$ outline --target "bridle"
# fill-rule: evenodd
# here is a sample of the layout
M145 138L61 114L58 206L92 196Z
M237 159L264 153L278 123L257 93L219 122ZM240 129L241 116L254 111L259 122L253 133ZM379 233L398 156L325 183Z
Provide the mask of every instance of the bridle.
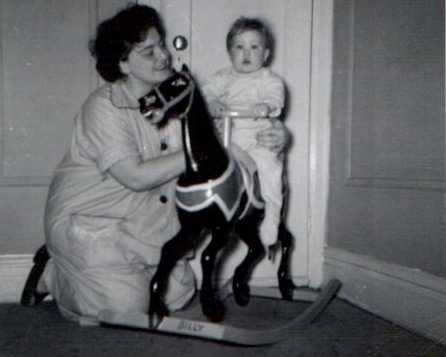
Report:
M188 74L184 72L181 73L189 79L188 84L181 93L177 96L169 100L168 101L160 90L158 85L152 90L155 92L162 104L162 108L156 108L165 113L173 107L175 106L181 101L189 94L189 99L188 104L184 112L175 118L182 119L187 116L190 110L194 97L196 86L194 82ZM180 77L174 81L185 80Z

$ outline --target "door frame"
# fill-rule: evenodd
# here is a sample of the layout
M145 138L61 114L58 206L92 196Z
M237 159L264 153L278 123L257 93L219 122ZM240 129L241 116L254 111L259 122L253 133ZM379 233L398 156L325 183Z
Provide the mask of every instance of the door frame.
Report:
M323 265L327 228L327 215L329 192L330 127L331 119L332 46L333 34L333 20L334 0L313 0L312 39L310 84L310 113L309 117L310 123L309 160L308 225L308 266L309 286L318 287L324 282Z

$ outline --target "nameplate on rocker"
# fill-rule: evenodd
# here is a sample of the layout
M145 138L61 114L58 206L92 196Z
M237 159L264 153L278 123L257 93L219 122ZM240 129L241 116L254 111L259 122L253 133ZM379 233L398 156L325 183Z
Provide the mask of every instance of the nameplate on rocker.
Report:
M164 317L157 329L159 330L174 333L178 333L184 335L188 335L192 336L203 337L219 340L223 337L224 331L224 326L212 323L169 317Z

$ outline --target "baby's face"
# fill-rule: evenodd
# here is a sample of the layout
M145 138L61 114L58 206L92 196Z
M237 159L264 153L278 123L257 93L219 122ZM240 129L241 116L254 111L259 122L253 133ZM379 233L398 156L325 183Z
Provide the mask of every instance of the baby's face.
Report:
M240 33L234 36L229 52L230 59L235 70L239 73L249 73L257 71L262 67L269 55L269 50L265 48L264 40L261 34L258 31L248 30Z

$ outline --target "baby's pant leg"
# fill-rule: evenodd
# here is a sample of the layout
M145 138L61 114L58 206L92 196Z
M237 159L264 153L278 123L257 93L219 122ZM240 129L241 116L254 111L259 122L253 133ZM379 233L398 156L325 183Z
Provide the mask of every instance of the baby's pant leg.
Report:
M283 175L283 162L278 158L276 154L264 148L258 147L249 151L249 153L256 163L258 171L261 188L262 196L265 202L265 217L260 227L260 234L262 242L265 246L273 244L277 241L278 229L281 219L281 213L283 201L282 183Z

